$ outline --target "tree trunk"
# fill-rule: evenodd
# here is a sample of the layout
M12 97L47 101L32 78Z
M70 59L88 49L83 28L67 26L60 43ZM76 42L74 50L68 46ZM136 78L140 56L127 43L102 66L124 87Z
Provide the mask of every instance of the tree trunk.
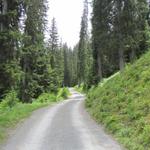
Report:
M121 0L119 0L117 3L118 14L117 18L118 16L117 20L118 18L118 26L117 24L118 28L117 26L118 36L118 45L119 59L119 66L121 73L124 69L125 65L124 56L123 43L122 44L123 39L121 31L121 19L120 21L121 17L122 9L122 5L123 5Z
M102 74L102 62L100 53L98 52L97 60L98 68L97 67L98 71L98 77L100 81L103 77Z
M25 103L25 96L26 82L26 71L27 71L26 67L27 69L26 64L27 64L26 61L26 55L23 61L23 69L22 67L24 74L24 76L22 76L22 84L21 97L21 101L22 99Z
M134 62L136 55L135 51L136 50L132 49L130 55L130 62Z
M7 0L3 0L1 3L1 14L4 15L7 13L7 7L8 3L7 5ZM3 31L4 29L4 25L2 21L0 24L0 31Z
M27 79L28 73L32 72L30 71L29 62L29 61L27 57L28 56L24 56L23 65L23 69L22 67L24 74L24 75L22 79L22 86L21 97L24 103L25 102L30 102L30 99L25 91L26 91L28 87L28 83L31 81L28 81L28 77Z
M123 71L125 66L124 57L124 53L121 47L119 49L119 66L121 73Z
M8 3L7 5L7 0L3 0L3 14L6 14L7 12L7 7Z

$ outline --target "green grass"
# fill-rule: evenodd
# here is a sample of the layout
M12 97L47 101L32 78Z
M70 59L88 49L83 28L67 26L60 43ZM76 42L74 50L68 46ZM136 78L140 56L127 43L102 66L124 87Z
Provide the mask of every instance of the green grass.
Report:
M3 110L4 111L0 113L0 142L2 142L7 136L7 130L10 128L16 127L14 126L21 120L27 117L35 110L42 107L46 106L47 104L38 103L30 104L25 104L20 103L16 104L13 108L9 109Z
M15 95L14 91L10 93L7 95L6 96L2 103L0 103L0 143L7 138L8 133L9 129L14 128L16 125L18 123L23 119L31 115L31 113L35 110L39 108L53 104L61 100L66 99L69 95L70 94L68 89L66 88L62 88L64 89L60 89L57 95L46 93L44 93L36 100L31 104L27 104L19 103L17 98L16 97L16 93Z
M84 84L83 82L80 86L77 85L73 88L78 92L83 93L87 93L88 90L87 89L85 85Z
M110 133L113 134L116 139L125 146L126 149L131 150L150 150L150 52L149 52L136 62L132 65L128 65L123 73L118 73L113 76L107 80L105 80L96 87L91 88L88 94L88 97L86 101L86 106L89 111L98 122L103 124Z

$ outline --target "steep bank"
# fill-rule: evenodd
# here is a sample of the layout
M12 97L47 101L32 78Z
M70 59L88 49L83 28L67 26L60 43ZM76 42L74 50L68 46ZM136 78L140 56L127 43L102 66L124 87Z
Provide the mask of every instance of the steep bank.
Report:
M93 116L99 123L103 123L106 128L110 132L129 150L150 150L150 52L146 53L143 57L133 64L126 67L125 71L121 74L118 73L103 83L101 83L98 87L92 88L89 92L88 97L86 103L87 108Z

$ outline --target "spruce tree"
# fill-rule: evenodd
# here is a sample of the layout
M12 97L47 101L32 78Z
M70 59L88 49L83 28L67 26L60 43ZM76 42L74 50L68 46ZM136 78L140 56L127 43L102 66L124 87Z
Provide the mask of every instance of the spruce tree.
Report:
M92 25L93 29L92 30L92 40L93 58L94 59L93 66L93 73L94 79L93 79L95 83L99 82L104 76L104 70L103 66L104 62L104 54L105 56L108 50L108 47L110 43L111 31L112 24L111 19L112 16L111 15L112 1L104 0L94 0L93 3L93 10Z
M54 78L51 85L53 89L54 86L54 92L56 92L59 86L60 88L63 84L64 73L63 70L64 72L63 68L64 70L63 61L63 49L61 45L60 43L59 45L59 38L57 28L56 22L55 18L53 18L51 24L50 35L49 44L48 44L49 46L48 51L49 49L50 63L51 67L53 71L53 74Z
M21 38L21 36L18 25L20 17L21 12L20 7L19 7L21 3L19 1L13 0L1 0L0 3L0 73L1 71L0 80L0 96L1 96L6 92L7 92L13 89L18 89L18 87L20 80L21 73L19 65L19 60L18 56L20 52L19 51L19 42Z
M86 53L87 49L88 33L88 1L86 0L84 2L84 7L83 14L81 22L80 38L79 42L78 53L78 66L77 64L78 70L78 82L79 86L82 82L85 82L85 77L86 69L85 65L86 67Z
M35 98L41 94L43 91L44 93L44 88L42 82L43 77L46 66L44 40L44 34L46 22L45 18L46 14L46 1L42 0L34 0L26 3L27 8L25 9L27 18L25 21L24 41L23 45L24 45L23 49L23 53L21 61L21 65L24 73L24 75L22 78L21 90L20 95L21 95L21 99L26 102L31 102L33 98Z
M64 56L64 86L70 86L70 79L71 81L70 76L70 72L69 67L71 64L71 60L69 59L70 57L69 53L69 49L67 45L68 44L64 44L63 48Z

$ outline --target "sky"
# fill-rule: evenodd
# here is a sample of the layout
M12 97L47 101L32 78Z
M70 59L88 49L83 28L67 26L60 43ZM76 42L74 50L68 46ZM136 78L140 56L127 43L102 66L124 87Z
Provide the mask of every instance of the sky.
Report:
M68 46L73 47L79 40L80 25L81 21L81 17L83 13L83 0L47 0L49 1L49 5L48 18L49 26L50 28L52 18L55 17L57 23L58 33L60 37L61 38L63 43L67 42Z

